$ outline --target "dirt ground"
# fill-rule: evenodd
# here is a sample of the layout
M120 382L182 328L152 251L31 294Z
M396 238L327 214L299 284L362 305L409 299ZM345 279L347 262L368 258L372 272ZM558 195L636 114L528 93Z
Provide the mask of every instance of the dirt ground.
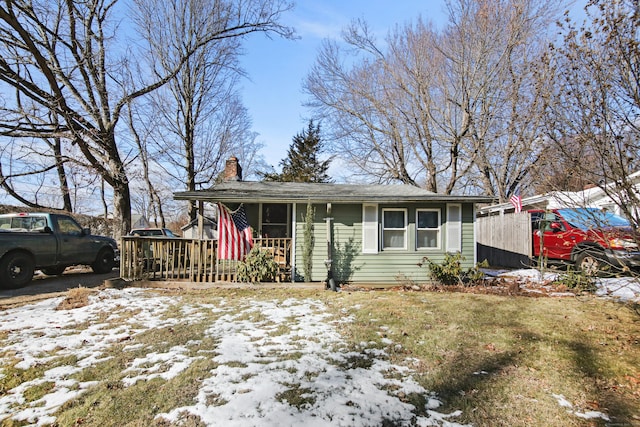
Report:
M128 284L119 277L119 270L115 268L112 272L105 274L95 274L89 267L70 267L62 276L49 276L36 272L32 281L28 286L22 288L9 290L0 288L0 310L10 307L23 305L38 300L59 296L68 296L74 294L72 290L80 288L91 289L102 287L114 287L119 288ZM348 285L341 285L341 291L347 292L385 290L408 291L446 292L456 292L535 297L562 296L575 294L563 285L555 284L521 283L517 280L493 279L475 286L405 285L392 284ZM157 287L181 289L205 289L210 287L255 288L253 284L225 283L204 283L137 281L136 286L153 288ZM259 288L263 289L267 286L278 288L289 286L297 288L325 289L325 284L318 282L312 283L281 283L261 284Z
M119 276L119 270L115 269L111 272L106 274L94 274L91 269L86 267L72 267L67 269L63 275L59 276L46 276L37 271L30 285L17 289L0 289L0 307L4 307L23 304L27 302L65 294L68 290L79 287L90 288L94 288L115 282Z

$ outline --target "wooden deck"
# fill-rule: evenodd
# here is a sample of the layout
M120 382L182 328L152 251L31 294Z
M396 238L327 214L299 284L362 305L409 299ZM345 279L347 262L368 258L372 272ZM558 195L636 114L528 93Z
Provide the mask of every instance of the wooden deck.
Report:
M217 259L217 240L182 239L158 237L126 236L121 239L121 254L120 267L121 277L126 280L179 281L202 283L227 282L237 282L236 268L239 261ZM276 239L272 238L254 239L254 245L270 252L279 266L276 281L291 281L291 239L287 238Z

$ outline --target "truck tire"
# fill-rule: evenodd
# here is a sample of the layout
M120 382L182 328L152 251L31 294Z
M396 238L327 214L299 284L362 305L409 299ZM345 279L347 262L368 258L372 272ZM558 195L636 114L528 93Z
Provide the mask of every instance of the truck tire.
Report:
M62 275L66 269L66 266L53 266L55 267L50 267L42 268L41 270L45 275L54 276Z
M102 248L98 253L97 257L93 264L91 264L91 268L95 273L102 274L110 272L114 268L115 264L114 253L112 249L108 248Z
M603 271L604 264L601 256L593 251L582 251L576 258L575 264L578 271L582 272L587 275L592 276L596 276Z
M6 255L0 262L0 287L8 288L9 289L22 287L26 285L32 280L35 268L35 263L31 255L25 252L14 252Z

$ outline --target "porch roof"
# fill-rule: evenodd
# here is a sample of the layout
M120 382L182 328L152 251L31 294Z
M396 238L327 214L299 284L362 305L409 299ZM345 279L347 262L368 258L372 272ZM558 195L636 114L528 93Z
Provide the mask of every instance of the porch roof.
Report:
M174 192L174 200L194 200L216 202L229 202L233 203L248 202L290 203L308 201L318 203L342 203L417 202L431 201L439 202L482 203L492 203L495 199L488 196L472 196L446 195L435 193L410 185L374 185L322 183L265 182L243 181L225 181L206 190Z

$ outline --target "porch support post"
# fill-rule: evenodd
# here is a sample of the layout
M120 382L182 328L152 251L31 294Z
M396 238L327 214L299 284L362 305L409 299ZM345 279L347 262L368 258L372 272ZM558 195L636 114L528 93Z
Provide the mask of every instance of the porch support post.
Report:
M297 225L296 213L297 211L297 203L292 203L291 221L291 225L290 254L289 254L291 273L290 282L295 282L296 260L296 247L297 231L296 233Z
M204 235L204 201L202 200L198 200L198 229L199 239L203 241Z
M327 288L329 288L333 291L337 290L334 278L333 278L332 255L332 218L331 216L332 206L330 202L327 205L326 228L327 252L327 259L325 260L325 264L327 268Z

